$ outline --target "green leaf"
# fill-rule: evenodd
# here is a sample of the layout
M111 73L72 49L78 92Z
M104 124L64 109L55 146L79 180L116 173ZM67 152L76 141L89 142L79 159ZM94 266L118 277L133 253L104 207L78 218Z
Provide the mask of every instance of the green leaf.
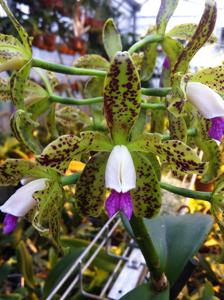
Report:
M31 119L31 115L23 110L19 110L14 113L14 114L11 119L11 127L16 138L20 141L31 151L37 154L41 153L42 149L42 147L37 138L35 138L33 133L37 128L40 124L36 122Z
M204 287L203 292L203 293L202 297L199 298L199 300L218 300L217 296L216 298L215 295L213 288L213 285L208 281L207 281Z
M151 283L145 283L143 284L142 284L131 291L127 293L127 294L120 298L122 300L134 300L138 299L145 300L169 300L170 298L169 293L170 295L169 288L169 287L164 290L160 292L156 292L153 288Z
M35 282L33 270L33 262L31 254L29 253L25 244L23 241L20 241L17 250L17 258L19 267L22 274L25 280L25 283L32 289L34 288L35 284Z
M169 59L170 65L172 69L175 64L176 64L177 59L182 51L183 49L183 47L181 43L176 40L175 40L168 36L165 36L161 44L163 49L163 50L166 54Z
M30 60L18 71L13 73L10 80L11 93L12 97L12 101L15 106L19 109L24 109L24 103L25 89L30 72L30 71L32 64L31 60Z
M165 163L169 164L169 165L172 170L174 175L178 175L194 174L194 173L202 175L206 169L207 165L205 162L201 162L200 158L198 156L193 149L192 149L188 146L182 142L177 140L169 140L164 142L159 145L155 145L155 146L157 150L157 156L158 154L163 163Z
M179 1L177 0L161 0L161 3L158 14L156 18L157 30L158 33L163 34L165 33L167 24L169 21L169 20L173 14L177 6Z
M200 82L206 85L212 89L223 95L224 93L224 84L223 86L224 78L224 66L222 65L221 65L217 67L212 67L201 70L191 76L190 77L190 81L196 82Z
M19 159L8 159L0 165L0 185L6 186L10 185L16 186L22 178L26 176L29 170L33 168L36 165L32 162L27 160Z
M9 80L8 78L0 78L0 101L10 101L11 99L11 94Z
M130 151L149 152L156 153L156 149L154 145L156 144L160 144L161 140L161 135L157 133L142 133L144 134L140 135L131 141L127 146L129 150Z
M74 67L95 69L99 70L103 70L108 71L108 70L110 66L109 62L106 59L99 55L95 54L89 54L80 57L73 62L73 65Z
M4 0L0 0L0 3L2 7L11 21L13 25L17 31L23 44L27 54L28 54L30 58L32 54L32 48L31 39L25 30L16 19L13 14L9 8L6 4Z
M158 213L161 206L161 199L160 186L155 172L149 160L143 155L136 153L132 153L132 157L134 162L136 173L136 188L131 191L131 196L133 201L134 207L134 213L136 216L143 217L151 218Z
M141 98L141 91L140 82L137 70L136 70L130 57L128 52L118 52L115 57L111 65L110 70L105 79L104 98L104 107L105 115L109 129L110 129L113 140L116 144L126 144L131 130L135 123L138 118L140 112Z
M151 43L147 45L146 46L144 49L144 54L143 59L141 65L140 73L140 77L142 81L147 81L151 78L155 67L157 56L157 49L158 43Z
M46 186L44 190L38 191L33 194L33 198L37 201L37 205L35 208L34 217L32 223L35 228L41 232L48 230L56 244L59 245L60 229L61 212L64 202L64 193L63 189L60 185L57 180L46 181Z
M24 48L22 44L17 39L12 36L8 35L0 34L0 72L7 71L17 70L21 68L30 58L26 53Z
M83 252L84 248L74 248L58 262L50 272L45 283L43 294L44 298L46 298L58 283L63 278L70 268L72 264L76 261L81 254Z
M104 25L103 32L103 42L105 50L111 61L115 55L117 51L122 51L122 46L120 34L118 32L115 24L114 23L113 19L109 18Z
M160 258L161 267L165 269L165 273L171 286L173 285L180 275L189 259L190 259L195 255L206 238L212 227L213 221L210 216L197 213L198 214L179 216L161 216L149 220L145 219L145 224L153 241L153 243Z
M169 125L170 135L171 139L176 140L180 140L184 142L188 141L187 140L187 126L184 118L180 116L178 117L176 117L171 113L168 114L169 121Z
M197 52L208 40L212 33L213 32L216 21L217 13L217 9L216 2L213 0L206 0L205 3L205 8L199 24L198 24L197 28L192 37L189 41L188 43L179 56L178 60L173 70L173 74L180 72L185 73L187 72L189 63L193 57Z
M166 35L177 39L187 41L191 39L197 28L197 24L191 23L187 23L183 24L179 24L172 28ZM213 33L209 38L207 42L212 44L213 43L217 42L217 38Z
M107 160L110 154L102 152L92 157L91 158L86 165L76 185L76 192L75 196L77 209L80 214L86 216L93 216L95 217L99 215L103 207L104 203L106 190L104 180L105 182L105 171Z
M65 135L61 136L57 139L48 145L43 151L39 157L37 157L37 161L42 165L47 166L53 169L62 174L66 171L71 160L77 155L81 153L84 149L83 145L80 142L80 138L74 135L70 134L71 135Z

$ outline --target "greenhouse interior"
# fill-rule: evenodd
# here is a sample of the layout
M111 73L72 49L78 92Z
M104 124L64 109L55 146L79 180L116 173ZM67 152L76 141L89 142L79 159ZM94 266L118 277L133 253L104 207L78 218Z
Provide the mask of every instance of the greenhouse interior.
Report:
M87 299L110 300L224 300L224 0L95 0L0 0L0 242L0 300L83 300Z

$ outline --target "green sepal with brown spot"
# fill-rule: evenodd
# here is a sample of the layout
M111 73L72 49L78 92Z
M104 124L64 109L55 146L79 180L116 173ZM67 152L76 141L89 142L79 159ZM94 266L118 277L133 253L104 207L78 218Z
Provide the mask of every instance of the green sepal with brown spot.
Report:
M108 127L111 133L112 138L115 144L126 144L128 140L130 132L135 123L138 118L140 112L141 98L141 89L139 76L137 71L128 52L118 52L112 61L110 69L105 79L104 94L104 111Z
M187 126L185 120L182 116L176 117L171 113L168 113L169 125L170 134L170 138L173 140L180 140L184 142L184 144L187 140Z
M72 134L68 134L70 135L65 135L61 136L49 144L47 146L43 151L39 157L37 157L37 161L43 166L47 166L62 174L66 171L72 159L76 157L76 155L80 154L84 149L83 145L80 142L80 138Z
M134 162L136 173L136 188L131 191L131 197L133 202L134 208L134 215L140 217L151 218L157 214L158 214L161 206L161 198L160 187L158 179L154 170L149 160L142 154L133 152L132 157Z
M105 185L105 171L106 165L109 155L109 153L102 152L95 155L89 160L84 169L76 185L75 203L79 214L85 216L90 216L97 217L100 213L103 208L104 204L105 196L106 192Z
M129 151L134 152L138 151L139 152L144 152L148 153L149 152L156 153L156 150L155 145L156 145L160 144L161 140L161 135L157 133L142 133L144 134L140 135L127 144L127 149L128 147Z
M198 82L202 83L206 85L217 92L223 95L224 95L224 83L223 85L224 79L224 66L222 65L215 67L211 67L204 69L203 69L196 73L191 75L189 79L189 80L193 82Z
M167 31L166 35L179 40L186 41L190 40L195 32L197 28L198 25L194 23L186 23L184 24L179 24L174 27L168 32ZM212 43L210 44L217 42L217 37L213 34L212 33L207 42L208 43Z
M206 0L205 3L205 8L202 16L197 28L188 43L179 56L178 60L173 69L173 74L180 72L184 73L183 74L187 72L190 61L200 48L207 42L213 31L215 26L217 14L217 8L215 0Z
M172 170L174 175L197 174L201 175L205 172L207 167L207 162L201 162L199 157L194 150L182 142L177 140L169 140L164 142L159 145L155 145L157 150L157 154L159 157L162 163L165 163L169 165L171 170Z
M7 186L16 186L22 178L26 176L28 173L35 165L33 162L27 160L19 159L7 159L7 160L0 164L0 185Z
M32 61L30 60L19 70L18 71L13 73L10 80L10 84L12 100L13 104L18 108L16 109L24 109L25 107L24 99L25 95L25 90L30 71L32 65Z
M32 121L31 114L30 114L23 110L17 110L13 115L11 118L10 122L12 130L16 138L22 143L31 151L37 154L41 153L42 149L42 147L39 141L34 135L34 131L38 128L39 124L39 123L33 120Z
M163 50L166 54L169 59L170 67L173 68L173 67L176 63L177 59L182 51L183 49L183 45L178 41L168 36L165 36L161 44Z
M26 54L24 47L19 40L18 41L15 37L8 35L0 34L0 72L7 71L11 71L20 69L22 66L26 64L26 62L30 60L30 56Z
M0 101L10 101L11 99L11 94L9 80L8 78L0 78Z
M108 71L108 70L110 66L109 62L106 59L99 55L95 54L88 54L80 57L73 62L73 65L74 67L95 69L99 70Z
M149 43L149 44L145 46L144 51L142 62L141 61L140 77L142 81L147 81L152 77L156 62L158 51L157 53L157 49L158 43Z
M224 238L224 182L222 177L221 176L219 180L218 180L212 193L211 200L211 212L215 219L219 227L223 238Z
M32 220L32 225L39 231L45 235L49 233L56 245L60 248L60 240L59 242L60 234L60 228L61 212L63 207L64 201L64 191L62 187L57 180L46 180L46 186L44 190L35 192L33 195L34 198L37 202L37 204L33 211L30 215L30 219Z
M156 18L157 32L160 34L164 34L166 30L167 22L168 24L169 20L173 14L178 4L179 0L161 0L161 4Z
M85 147L85 151L95 151L99 152L100 151L107 152L111 152L113 148L113 144L111 142L110 138L106 135L100 132L96 131L85 131L80 133L81 140L81 144Z
M105 22L103 30L103 42L104 48L111 61L117 52L120 51L122 51L122 44L120 35L112 18L110 18Z
M0 0L0 3L2 7L11 21L13 25L17 31L20 38L24 47L25 53L29 56L29 60L31 58L32 54L32 42L31 44L32 38L30 38L28 34L25 30L17 20L7 5L4 0Z
M150 132L153 133L158 133L163 134L166 127L167 113L165 110L152 110L151 112L147 112L147 115L149 115L151 120L150 128ZM150 99L149 101L153 103L165 103L162 98L156 97L150 97ZM163 84L166 78L163 78Z

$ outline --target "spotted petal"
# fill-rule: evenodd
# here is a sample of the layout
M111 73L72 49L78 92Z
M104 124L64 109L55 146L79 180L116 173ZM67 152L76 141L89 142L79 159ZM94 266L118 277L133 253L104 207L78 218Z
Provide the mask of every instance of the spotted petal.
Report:
M103 208L103 204L105 197L105 170L106 164L109 154L104 152L102 152L96 155L95 155L89 160L84 169L76 185L76 192L75 196L76 202L76 206L80 214L86 216L98 216Z
M130 131L137 120L140 112L141 97L140 82L137 70L136 69L128 52L117 52L116 56L112 62L110 69L105 79L104 96L104 110L107 123L113 139L116 144L125 144L128 139Z
M144 155L136 153L132 153L136 171L136 177L137 179L136 184L136 188L131 191L131 197L133 201L134 207L134 213L136 216L150 218L158 213L161 206L161 201L160 186L157 177L153 168L150 162Z

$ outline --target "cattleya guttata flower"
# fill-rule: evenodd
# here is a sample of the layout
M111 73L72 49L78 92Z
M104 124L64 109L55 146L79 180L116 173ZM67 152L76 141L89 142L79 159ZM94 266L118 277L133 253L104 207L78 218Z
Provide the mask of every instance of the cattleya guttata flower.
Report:
M76 192L75 196L76 206L79 212L84 215L97 216L105 206L110 217L120 210L130 219L133 213L137 216L152 217L160 210L161 200L159 180L159 175L155 168L159 164L155 155L160 156L160 161L170 165L175 174L197 173L203 174L206 164L202 162L192 149L180 141L174 140L169 140L162 142L160 134L144 133L134 136L132 130L137 124L141 108L141 90L139 76L135 66L128 52L117 52L112 61L104 83L104 113L109 131L108 135L95 131L82 132L79 137L72 135L65 135L60 137L47 146L38 158L39 163L54 169L63 175L71 160L81 153L93 151L98 153L91 156L84 169L76 185ZM105 196L109 191L108 197Z

